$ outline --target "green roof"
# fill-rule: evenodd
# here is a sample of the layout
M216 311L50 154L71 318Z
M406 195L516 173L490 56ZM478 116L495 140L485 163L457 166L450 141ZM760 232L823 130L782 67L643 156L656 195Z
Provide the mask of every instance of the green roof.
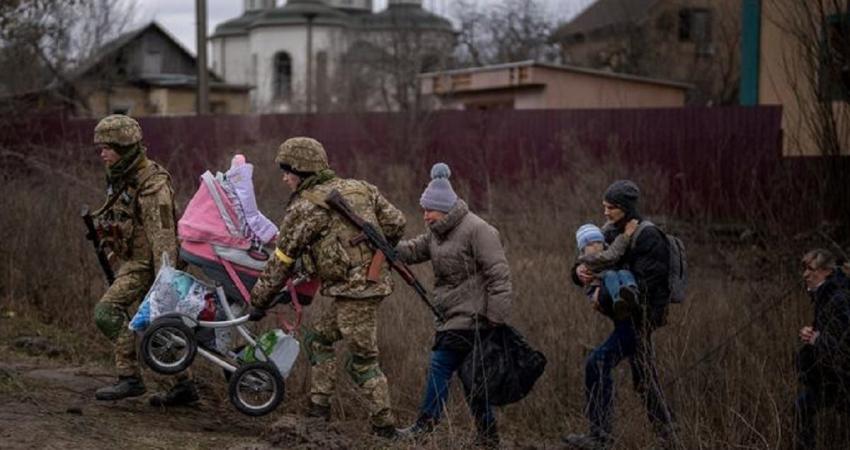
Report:
M289 0L284 6L266 10L258 10L247 12L241 16L222 23L217 26L211 38L247 34L251 28L257 27L283 25L297 25L307 23L308 18L312 18L312 23L316 25L345 26L359 26L367 30L401 29L430 30L453 32L453 27L449 20L425 10L420 5L402 4L394 4L379 13L353 13L329 6L319 0Z
M443 17L432 13L426 10L419 5L409 4L393 4L386 9L376 14L368 15L360 17L360 22L364 27L372 29L396 29L401 28L406 29L433 30L454 32L451 22Z

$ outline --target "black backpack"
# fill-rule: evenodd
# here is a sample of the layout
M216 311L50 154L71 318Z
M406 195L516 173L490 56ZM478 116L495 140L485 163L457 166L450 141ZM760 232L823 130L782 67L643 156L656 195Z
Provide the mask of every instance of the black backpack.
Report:
M544 371L547 361L543 353L533 349L518 331L506 324L492 329L488 335L475 345L474 349L465 359L458 372L467 393L483 394L489 404L497 406L518 402L528 394Z
M670 293L669 303L683 303L686 297L687 279L687 257L684 245L679 238L665 232L648 220L643 220L638 226L631 238L631 246L633 247L638 237L643 230L650 226L654 226L664 235L667 240L669 251L669 271L668 278Z

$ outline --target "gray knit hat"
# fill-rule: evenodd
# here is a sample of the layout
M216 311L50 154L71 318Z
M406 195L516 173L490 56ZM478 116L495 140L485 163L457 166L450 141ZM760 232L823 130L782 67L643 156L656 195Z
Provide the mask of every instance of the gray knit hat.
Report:
M617 180L610 185L606 190L604 196L605 201L617 206L629 217L634 217L638 215L638 204L640 193L638 186L633 182L629 180Z
M433 165L431 172L432 179L420 198L420 204L422 208L429 210L440 211L446 213L450 211L455 205L458 198L451 185L449 178L451 174L451 170L447 164L441 162Z

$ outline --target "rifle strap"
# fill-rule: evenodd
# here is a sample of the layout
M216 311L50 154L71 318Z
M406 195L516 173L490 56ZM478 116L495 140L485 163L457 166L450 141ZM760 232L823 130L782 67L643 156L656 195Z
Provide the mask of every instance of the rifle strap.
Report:
M107 210L112 207L121 195L127 190L128 186L125 182L120 190L114 192L112 196L108 198L104 205L99 208L90 215L93 217L97 217L103 214Z
M113 206L118 199L129 187L129 183L124 182L120 189L113 194L106 202L106 203L92 214L93 217L97 217ZM139 197L145 183L156 175L161 172L158 170L153 170L139 182L137 189L132 200L132 204L135 204ZM156 163L151 162L152 166Z

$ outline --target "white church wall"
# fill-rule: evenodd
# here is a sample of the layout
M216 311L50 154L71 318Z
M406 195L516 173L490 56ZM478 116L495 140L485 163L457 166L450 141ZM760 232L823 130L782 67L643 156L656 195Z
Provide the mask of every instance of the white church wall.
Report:
M254 83L251 64L250 53L250 48L248 36L227 36L212 40L212 57L213 69L229 83L238 84L247 84L251 85Z
M306 26L292 26L290 27L265 27L253 29L250 36L251 54L256 56L258 62L255 95L255 104L259 111L278 111L283 112L303 110L306 99L306 45L307 35ZM274 69L275 55L282 50L290 55L292 72L291 83L291 95L289 99L274 99ZM327 51L329 60L336 59L339 51L332 46L338 41L341 30L337 27L313 26L313 55L321 51Z

